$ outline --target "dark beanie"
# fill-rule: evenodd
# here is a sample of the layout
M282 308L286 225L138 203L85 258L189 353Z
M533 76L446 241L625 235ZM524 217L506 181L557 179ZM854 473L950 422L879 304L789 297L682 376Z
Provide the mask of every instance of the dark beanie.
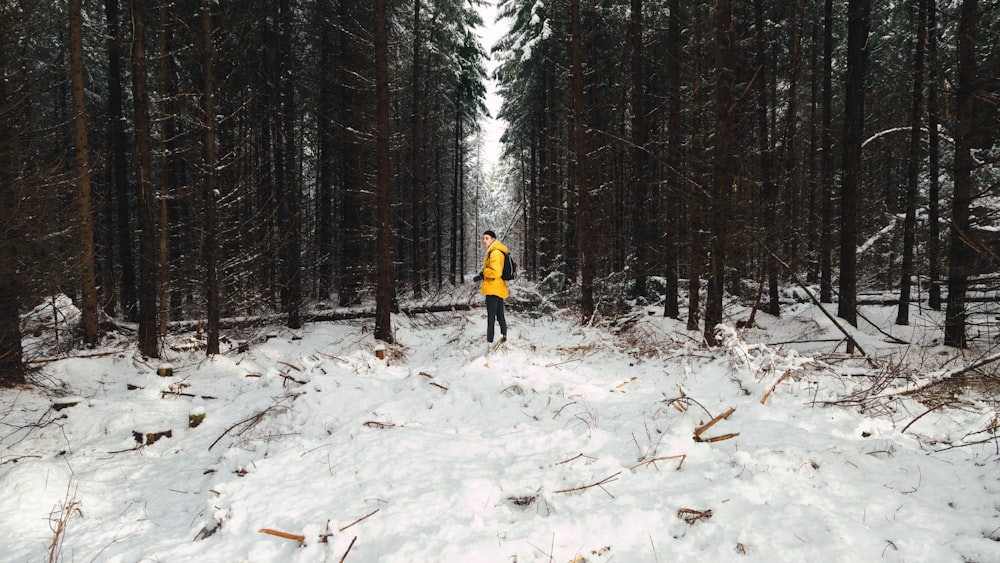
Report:
M490 230L487 230L482 234L490 236L491 238L496 239L497 237L494 231Z

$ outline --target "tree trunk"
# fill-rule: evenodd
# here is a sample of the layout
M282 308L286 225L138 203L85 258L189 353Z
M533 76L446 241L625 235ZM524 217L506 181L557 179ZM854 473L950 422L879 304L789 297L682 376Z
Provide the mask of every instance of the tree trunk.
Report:
M85 95L83 58L81 0L69 0L71 77L73 97L74 121L74 136L76 147L76 182L78 190L78 200L80 216L80 266L82 301L81 306L83 338L88 347L96 345L98 337L98 329L94 233L94 219L91 186L90 162Z
M132 246L131 211L129 192L127 153L123 99L121 48L119 17L119 0L105 0L105 9L107 25L108 87L107 105L108 135L108 178L115 205L114 211L117 266L120 270L118 281L118 297L121 314L127 321L137 321L136 301L135 264ZM104 289L110 294L113 290L113 285Z
M292 50L293 16L290 0L280 0L278 8L279 43L281 76L279 97L281 106L280 141L282 148L282 193L280 199L281 216L285 219L281 254L284 267L282 274L286 313L286 327L298 330L302 325L300 313L303 297L301 263L301 183L297 165L295 85L295 81L287 78L295 76L294 65L295 56Z
M160 26L159 47L160 53L159 78L160 82L159 105L161 136L160 179L160 244L159 248L160 268L159 331L160 336L166 336L169 317L170 279L170 252L169 241L171 229L170 214L171 190L175 187L174 158L173 154L175 133L173 105L168 101L174 92L173 72L172 33L169 28L171 2L167 0L158 0Z
M375 77L377 112L376 182L377 210L377 231L376 236L377 272L375 338L385 342L393 342L391 315L393 292L391 207L390 178L390 108L388 66L387 0L375 0Z
M866 47L868 35L871 0L848 0L848 41L846 79L843 173L841 192L840 274L838 315L853 326L857 326L856 296L857 292L856 258L858 231L858 196L862 178L862 148L864 125L864 98L867 57ZM853 352L853 343L848 342L848 351Z
M219 331L220 327L220 306L218 272L218 245L217 196L218 186L216 166L217 156L215 133L214 54L212 38L212 27L211 0L201 0L201 24L204 91L203 92L204 170L205 178L203 183L204 221L204 235L205 287L207 306L206 354L210 356L220 353Z
M422 129L421 82L423 78L421 74L420 58L421 50L421 23L420 18L421 0L414 0L412 49L413 53L412 84L411 142L411 183L412 187L411 216L412 257L411 282L413 297L418 299L423 296L424 285L423 281L424 269L421 242L422 227L423 184Z
M22 358L22 337L20 329L20 308L24 281L18 271L20 236L22 229L12 221L10 214L6 214L0 218L0 386L6 387L25 383L25 369ZM18 127L15 121L21 114L10 91L13 85L11 80L0 80L0 162L0 209L15 210L22 198L23 178L18 172L21 162ZM0 22L0 76L8 76L11 72L7 56L8 50L7 45L16 37L7 28L7 22Z
M681 195L683 191L682 177L680 173L682 161L681 98L681 70L680 62L683 50L681 31L680 0L671 0L668 27L668 42L669 46L667 62L668 101L667 132L667 208L666 227L669 234L668 243L669 248L665 255L666 285L665 291L664 316L676 319L680 316L678 281L679 252L681 231L680 226Z
M833 55L833 0L825 0L823 20L824 24L823 55L821 150L820 238L819 245L820 277L820 303L829 303L833 302L832 271L833 205L834 160L833 129L833 92L832 77Z
M701 277L702 263L705 255L701 231L703 224L704 195L701 186L706 176L705 167L701 158L693 158L690 166L692 178L687 182L688 258L687 268L688 278L688 311L686 329L693 331L699 330L701 317L700 306ZM707 3L703 0L697 0L693 6L692 29L692 44L695 50L692 62L692 95L693 105L691 135L691 154L698 155L703 154L705 142L702 136L705 124L702 117L705 104L705 89L702 83L702 62L700 52L700 46L702 42L702 13Z
M133 91L135 119L136 153L138 161L137 172L137 201L140 248L139 311L138 347L141 354L150 357L159 357L157 334L157 309L156 305L157 289L156 267L157 255L153 209L154 205L151 176L150 128L145 50L144 0L131 0L133 36L132 47Z
M762 0L754 0L753 9L754 13L756 60L756 75L754 79L754 87L757 100L757 130L760 148L761 204L764 208L764 228L766 240L774 240L778 228L777 215L778 196L775 178L773 145L769 119L770 107L768 93L768 72L769 68L767 58L768 43L765 33ZM765 253L765 266L768 282L769 302L766 311L776 316L780 313L778 297L779 269L776 257L770 253Z
M629 31L629 39L631 50L631 103L632 109L630 150L632 163L632 245L636 261L634 293L637 297L647 297L647 278L650 270L649 251L652 242L648 223L651 219L646 214L649 204L647 195L648 189L647 155L646 98L643 53L643 0L631 0ZM663 248L672 248L669 240Z
M896 325L909 325L909 307L912 279L915 273L914 262L914 253L916 222L916 212L918 189L918 178L921 154L921 113L923 102L923 83L926 18L926 0L918 0L918 12L916 20L916 37L914 43L912 78L912 94L910 120L911 125L909 155L907 169L907 180L900 289L900 300L897 312Z
M970 211L972 199L973 139L976 128L975 103L977 71L975 48L979 13L976 0L962 0L958 33L958 82L956 96L956 120L954 178L954 191L950 227L948 289L944 333L944 344L953 347L966 347L966 294L968 286L969 266L974 252L966 242L971 224Z
M581 306L582 322L589 323L594 314L593 273L593 262L592 249L593 233L588 232L592 229L590 214L590 179L587 168L585 112L582 67L582 32L580 20L580 0L571 0L571 29L572 87L574 126L573 131L575 164L576 168L577 212L576 220L577 236L580 252L581 298Z
M929 286L928 291L928 306L934 310L941 310L940 261L941 244L940 237L940 182L938 92L938 40L936 0L926 0L927 26L928 78L927 111L929 136L928 141L928 174L929 178L928 197L928 235L927 250Z
M734 73L733 63L735 46L733 24L733 0L717 0L715 18L715 133L713 163L714 175L711 206L712 225L710 232L711 240L710 273L705 311L705 340L711 346L719 345L715 327L723 321L723 303L728 231L728 224L732 216L730 205L733 192L737 189L736 159L733 135L735 131L735 99L733 91Z
M335 248L334 241L334 172L335 168L334 109L331 69L333 63L331 24L319 18L318 25L322 26L319 75L320 87L318 126L319 143L317 193L317 225L316 232L318 251L318 265L317 296L321 301L329 298L334 288L333 277L333 268Z

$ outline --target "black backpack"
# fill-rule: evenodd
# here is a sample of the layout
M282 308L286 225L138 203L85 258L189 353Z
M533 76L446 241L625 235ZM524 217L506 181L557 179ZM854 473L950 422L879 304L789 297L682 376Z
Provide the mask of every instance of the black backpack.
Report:
M507 252L500 251L504 256L504 262L501 275L501 279L508 281L516 279L517 275L517 265Z

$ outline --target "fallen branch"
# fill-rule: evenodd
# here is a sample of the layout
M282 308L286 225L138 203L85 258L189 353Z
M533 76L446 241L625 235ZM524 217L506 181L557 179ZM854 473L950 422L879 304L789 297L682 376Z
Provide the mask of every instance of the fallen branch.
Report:
M792 268L784 261L762 241L757 240L761 247L786 269L793 281L803 290L810 300L847 339L862 356L869 358L852 334L840 324L834 316L828 312L822 304L796 274Z
M339 532L343 532L347 529L372 516L377 513L381 509L375 509L374 511L362 517L339 529Z
M433 382L429 382L430 384L431 385L439 388L445 391L448 391L448 387L445 386L432 381Z
M701 435L710 428L721 420L728 418L735 410L735 408L730 408L729 410L715 417L707 423L695 430L694 435L694 439L696 442L709 441L713 440L706 440L701 438Z
M263 418L271 409L275 408L275 404L266 409L236 423L224 430L208 448L210 450L226 435L235 428L246 423L248 428L253 426L260 422Z
M618 476L621 472L620 471L600 481L591 484L573 488L554 491L554 493L566 493L580 491L595 487L601 487L603 490L603 485L616 480Z
M580 453L573 457L556 463L556 465L564 464L569 463L578 459L582 457L593 460L597 459L583 454L584 453Z
M268 528L262 528L257 532L272 535L274 536L297 541L302 545L305 541L305 537L301 535L293 534L272 529Z
M279 376L283 378L286 382L289 381L302 385L306 384L307 382L296 379L290 375L279 371Z
M376 421L366 421L363 426L374 428L383 429L389 428L397 426L392 423L387 423Z
M208 400L215 400L218 398L214 396L202 395L197 395L195 394L177 391L161 390L161 398L165 398L165 396L170 395L188 397L192 398L197 397Z
M680 461L675 469L676 470L680 470L683 464L686 459L686 454L680 454L680 455L660 457L644 461L639 463L634 466L630 467L630 470L634 470L639 467L644 466L652 465L656 467L655 462L676 459L680 459Z
M987 357L972 363L966 366L953 369L942 373L931 378L932 379L913 388L900 391L894 391L880 394L879 396L883 397L897 395L908 395L916 393L934 385L959 376L987 365L1000 361L1000 353Z
M731 433L712 437L703 439L697 439L696 441L707 443L717 442L733 438L739 436L739 433Z
M351 550L357 539L357 536L355 536L350 543L347 549L344 554L339 561L339 563L343 563L345 560L348 554Z
M926 415L940 408L947 403L941 402L916 417L911 421L901 430L901 434L905 433L910 426Z
M709 509L702 511L686 508L682 508L677 511L677 516L682 519L687 523L691 525L701 520L711 518L713 514L711 509Z
M769 397L773 392L778 385L788 377L790 373L789 371L785 371L781 377L771 386L761 399L760 404L764 405Z

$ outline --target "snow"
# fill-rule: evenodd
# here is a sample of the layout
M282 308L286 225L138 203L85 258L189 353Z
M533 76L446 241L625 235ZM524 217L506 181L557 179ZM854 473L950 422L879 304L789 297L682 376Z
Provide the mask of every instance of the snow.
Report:
M577 562L699 560L754 561L1000 561L1000 515L995 406L967 392L937 410L904 395L876 394L879 374L918 354L927 373L971 361L929 343L939 318L919 310L913 327L880 326L916 342L910 349L894 345L873 329L858 328L857 339L876 362L846 356L830 321L811 304L790 304L779 319L758 313L758 327L744 331L722 326L725 346L709 351L682 322L663 318L652 306L613 326L580 327L572 311L539 316L511 309L509 345L487 358L482 356L485 310L392 317L397 341L380 361L368 320L308 324L300 331L271 330L275 337L253 340L246 354L231 348L208 360L198 351L165 350L163 362L142 360L123 337L74 357L43 363L35 377L45 385L0 391L0 513L0 561L38 561L48 558L54 538L64 561L458 561ZM893 317L890 309L869 307L864 315L880 323ZM303 537L303 542L262 532L264 528ZM747 310L729 305L729 316L746 319ZM157 366L172 365L173 377L158 377ZM189 415L206 414L200 426L189 428ZM63 396L80 402L54 411ZM192 340L172 335L165 344ZM171 432L148 444L150 434Z

